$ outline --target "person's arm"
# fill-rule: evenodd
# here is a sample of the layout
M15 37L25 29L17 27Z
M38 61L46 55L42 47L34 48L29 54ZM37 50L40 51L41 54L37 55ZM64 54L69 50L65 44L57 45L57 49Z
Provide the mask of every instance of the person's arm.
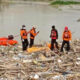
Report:
M64 33L63 31L62 38L64 41Z
M51 35L52 31L51 29L50 37L51 39Z
M22 31L21 30L20 32L21 38L23 35Z
M56 29L56 35L58 40L58 31Z
M73 39L72 38L71 30L70 32L69 30L70 38L69 40Z
M34 36L36 36L36 32L35 34L33 30L31 30L30 33Z
M26 33L29 34L31 30Z
M20 31L21 40L24 41L23 36L23 31Z
M36 33L35 34L32 30L31 33L34 37L35 36L39 33L39 31Z
M35 36L39 33L39 31L36 33L34 33L34 37Z
M37 35L39 32L39 31L35 34Z

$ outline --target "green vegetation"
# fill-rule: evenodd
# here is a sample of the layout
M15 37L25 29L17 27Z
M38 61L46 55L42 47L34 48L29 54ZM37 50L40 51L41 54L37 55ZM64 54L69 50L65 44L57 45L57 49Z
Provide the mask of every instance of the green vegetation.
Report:
M76 4L80 4L80 2L74 1L64 1L59 0L51 2L51 5L65 5Z

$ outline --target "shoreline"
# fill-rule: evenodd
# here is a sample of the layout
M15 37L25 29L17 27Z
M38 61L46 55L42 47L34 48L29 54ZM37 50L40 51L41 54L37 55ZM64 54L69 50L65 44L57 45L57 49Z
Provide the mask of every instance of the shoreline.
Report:
M76 9L80 7L80 4L76 4L78 5L74 4L66 5L62 5L56 4L52 5L50 1L42 1L44 2L40 1L13 1L7 0L9 1L5 0L4 0L0 3L3 4L19 4L32 5L37 5L48 6L52 6L54 8L59 8L66 7L75 8Z
M51 6L60 5L58 6L67 5L80 5L80 1L78 1L72 0L74 1L69 0L63 1L65 0L61 1L57 0L49 1L50 0L46 1L40 1L42 0L36 1L37 0L27 1L29 0L24 1L20 0L22 1L16 0L18 1L12 0L13 1L9 0L4 0L0 2L3 3L8 3L21 4L33 4L37 5L35 4L40 5L53 5Z
M7 1L3 0L2 3L6 3L19 4L32 4L37 5L35 4L40 5L50 5L50 3L48 2L36 1L9 1L11 0Z

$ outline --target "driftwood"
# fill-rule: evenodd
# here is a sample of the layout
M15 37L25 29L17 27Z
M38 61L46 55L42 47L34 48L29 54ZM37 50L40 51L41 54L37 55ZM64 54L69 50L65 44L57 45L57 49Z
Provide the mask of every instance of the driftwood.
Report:
M78 40L79 41L75 40L77 41L73 41L71 45L71 51L67 53L66 52L60 53L59 50L57 54L55 51L52 51L46 47L42 46L37 46L39 47L43 47L45 48L39 51L34 52L30 54L29 54L26 52L21 51L21 49L20 45L14 46L10 46L10 45L6 47L0 46L0 78L11 80L27 80L25 79L29 80L33 80L31 79L36 80L65 80L63 79L70 80L79 80L80 78L80 53L79 55L80 51L80 41Z

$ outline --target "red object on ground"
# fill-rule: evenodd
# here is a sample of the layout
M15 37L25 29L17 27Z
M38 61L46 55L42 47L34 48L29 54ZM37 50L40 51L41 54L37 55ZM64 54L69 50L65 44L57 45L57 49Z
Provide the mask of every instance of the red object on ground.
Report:
M18 41L14 40L9 40L8 38L4 37L5 38L0 38L0 45L6 46L9 45L14 45L18 43Z

